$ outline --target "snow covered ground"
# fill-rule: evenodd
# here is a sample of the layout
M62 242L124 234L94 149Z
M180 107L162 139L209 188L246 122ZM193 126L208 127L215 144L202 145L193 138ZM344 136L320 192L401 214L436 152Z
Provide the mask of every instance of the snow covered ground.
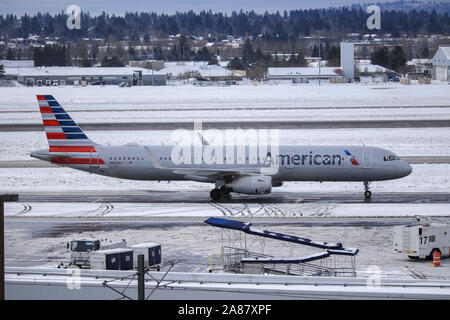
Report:
M0 88L0 111L6 110L37 111L36 94L51 94L65 107L69 110L84 109L116 109L120 110L126 108L165 108L220 107L226 106L235 108L244 107L267 107L277 108L297 106L310 107L359 107L382 106L449 106L450 91L447 83L434 83L430 85L402 85L397 83L375 84L366 85L365 84L324 84L320 86L308 84L300 85L281 84L277 85L246 85L222 87L199 87L188 85L120 88L116 86L67 87L28 87Z
M52 94L71 114L74 120L82 123L95 122L173 122L201 120L208 121L257 121L266 120L283 121L295 119L305 121L330 120L402 120L432 119L441 120L450 118L450 92L448 85L437 83L430 85L414 85L408 86L390 83L379 85L345 84L346 85L326 84L320 87L312 85L291 85L287 84L251 86L247 85L224 87L195 87L190 85L172 86L119 88L114 86L96 87L34 87L0 88L1 97L14 97L14 103L5 98L0 100L0 123L40 123L41 119L39 114L35 94ZM97 112L92 110L106 110Z
M97 202L73 203L69 202L54 202L50 203L36 202L14 202L5 204L5 217L12 217L28 218L37 217L72 218L99 218L103 219L114 218L141 218L145 219L159 217L171 218L188 217L227 217L240 219L251 218L290 218L313 217L329 218L336 217L396 217L435 216L450 217L450 204L399 204L361 203L353 204L331 203L301 203L283 204L251 203L247 204L225 203L219 205L208 203L175 203L113 203L101 202L108 199L104 199Z

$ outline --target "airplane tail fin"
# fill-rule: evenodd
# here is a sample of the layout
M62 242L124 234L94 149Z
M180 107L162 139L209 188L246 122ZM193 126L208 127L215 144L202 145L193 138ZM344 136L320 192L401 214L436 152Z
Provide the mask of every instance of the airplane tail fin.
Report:
M60 105L52 95L37 95L37 98L46 134L50 148L50 152L54 151L55 152L91 152L91 150L96 144L88 138L80 128Z

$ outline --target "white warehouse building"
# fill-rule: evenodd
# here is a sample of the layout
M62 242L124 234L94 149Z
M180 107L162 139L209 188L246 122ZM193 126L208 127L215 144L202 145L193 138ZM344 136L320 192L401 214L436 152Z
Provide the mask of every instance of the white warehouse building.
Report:
M432 59L433 71L433 79L443 81L449 81L450 79L450 47L439 47L439 48Z

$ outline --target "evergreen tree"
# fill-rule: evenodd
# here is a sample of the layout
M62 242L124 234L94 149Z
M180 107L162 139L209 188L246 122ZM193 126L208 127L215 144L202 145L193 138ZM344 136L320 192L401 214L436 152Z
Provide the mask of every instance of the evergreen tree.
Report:
M390 69L400 72L404 71L407 60L404 52L401 46L395 46L391 51L389 55L389 61L388 65Z
M329 51L327 58L328 62L328 66L333 67L341 66L340 65L340 50L338 47L332 46Z
M212 55L208 62L208 65L218 65L219 63L217 57L218 56Z
M91 67L91 65L88 59L86 58L85 58L80 61L80 65L78 66L83 67Z
M109 58L105 56L101 62L101 66L104 67L123 67L124 65L122 61L116 56L114 56L110 59L107 59Z
M312 57L319 57L319 50L316 44L315 44L313 49L312 52Z
M250 67L251 65L255 60L254 56L255 56L252 46L249 39L247 39L243 46L242 62L246 68Z
M388 67L389 63L389 51L386 47L382 47L374 52L371 56L371 60L370 58L372 64L379 65L384 67Z
M0 64L0 79L6 78L5 77L5 72L4 65L2 64Z
M15 60L15 58L11 48L8 48L6 58L6 60Z
M235 57L228 63L227 68L233 70L244 70L245 68L244 64L242 62L238 57Z

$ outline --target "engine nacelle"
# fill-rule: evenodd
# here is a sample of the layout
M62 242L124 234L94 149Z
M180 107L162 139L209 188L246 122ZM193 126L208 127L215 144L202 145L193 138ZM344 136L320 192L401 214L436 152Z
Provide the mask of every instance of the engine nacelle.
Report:
M268 176L246 176L244 177L239 177L235 179L229 184L227 184L227 188L230 188L234 192L238 193L251 194L263 194L271 192L272 184L272 177Z

